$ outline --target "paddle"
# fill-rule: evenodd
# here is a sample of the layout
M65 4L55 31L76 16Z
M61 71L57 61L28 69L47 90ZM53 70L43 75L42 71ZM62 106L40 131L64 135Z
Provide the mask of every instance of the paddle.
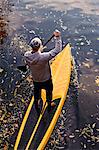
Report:
M26 72L27 70L26 64L25 66L17 66L17 69L21 70L22 72Z
M22 72L26 72L27 70L27 66L25 65L23 66L17 66L17 69L21 70ZM53 34L47 41L48 42L44 42L46 43L42 46L44 47L49 43L54 36Z
M49 43L54 36L55 35L52 35L43 46L43 47L47 45L47 43Z

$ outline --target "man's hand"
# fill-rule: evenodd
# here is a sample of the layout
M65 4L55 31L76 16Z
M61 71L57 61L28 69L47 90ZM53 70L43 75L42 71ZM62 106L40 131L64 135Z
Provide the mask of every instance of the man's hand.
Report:
M53 34L56 38L57 37L61 36L61 32L60 31L56 29Z

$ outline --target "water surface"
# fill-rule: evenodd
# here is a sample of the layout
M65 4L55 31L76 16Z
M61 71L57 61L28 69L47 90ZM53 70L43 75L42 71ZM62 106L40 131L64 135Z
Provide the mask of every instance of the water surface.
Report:
M87 0L89 1L81 0L68 0L70 1L64 0L49 0L51 1L45 0L41 1L31 0L8 0L10 1L4 0L0 0L0 43L1 41L0 50L0 93L1 99L5 100L9 100L13 97L13 93L16 85L22 77L22 73L16 69L18 65L23 64L22 59L22 54L28 50L28 45L30 41L33 37L38 36L45 42L52 34L55 29L59 29L62 33L63 45L67 43L71 43L72 47L72 53L75 58L77 64L79 80L80 85L79 86L79 104L81 119L84 118L86 123L93 122L97 122L98 124L99 118L99 100L98 102L99 96L99 0ZM54 46L54 42L50 42L47 46L48 46L48 50Z

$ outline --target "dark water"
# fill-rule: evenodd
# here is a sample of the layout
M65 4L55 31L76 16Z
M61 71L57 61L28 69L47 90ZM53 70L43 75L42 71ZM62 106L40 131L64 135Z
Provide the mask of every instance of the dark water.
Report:
M1 0L0 3L0 63L0 100L4 99L9 100L13 97L13 93L16 85L20 80L24 76L17 69L17 65L23 64L22 59L22 55L28 48L28 43L33 37L38 36L43 39L44 42L46 42L56 28L62 32L63 45L69 42L72 46L72 53L75 58L77 65L79 76L79 104L81 120L84 119L84 123L98 122L99 120L99 77L99 0L78 1L72 0L67 1L61 0L56 1L54 0L49 1L45 1L38 0L40 1L32 0ZM53 43L48 43L48 49L53 48Z

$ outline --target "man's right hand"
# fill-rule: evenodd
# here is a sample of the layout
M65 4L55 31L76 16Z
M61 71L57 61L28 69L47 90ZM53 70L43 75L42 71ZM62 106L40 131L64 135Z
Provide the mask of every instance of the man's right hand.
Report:
M61 36L61 32L60 31L56 29L53 34L56 38L57 37Z

